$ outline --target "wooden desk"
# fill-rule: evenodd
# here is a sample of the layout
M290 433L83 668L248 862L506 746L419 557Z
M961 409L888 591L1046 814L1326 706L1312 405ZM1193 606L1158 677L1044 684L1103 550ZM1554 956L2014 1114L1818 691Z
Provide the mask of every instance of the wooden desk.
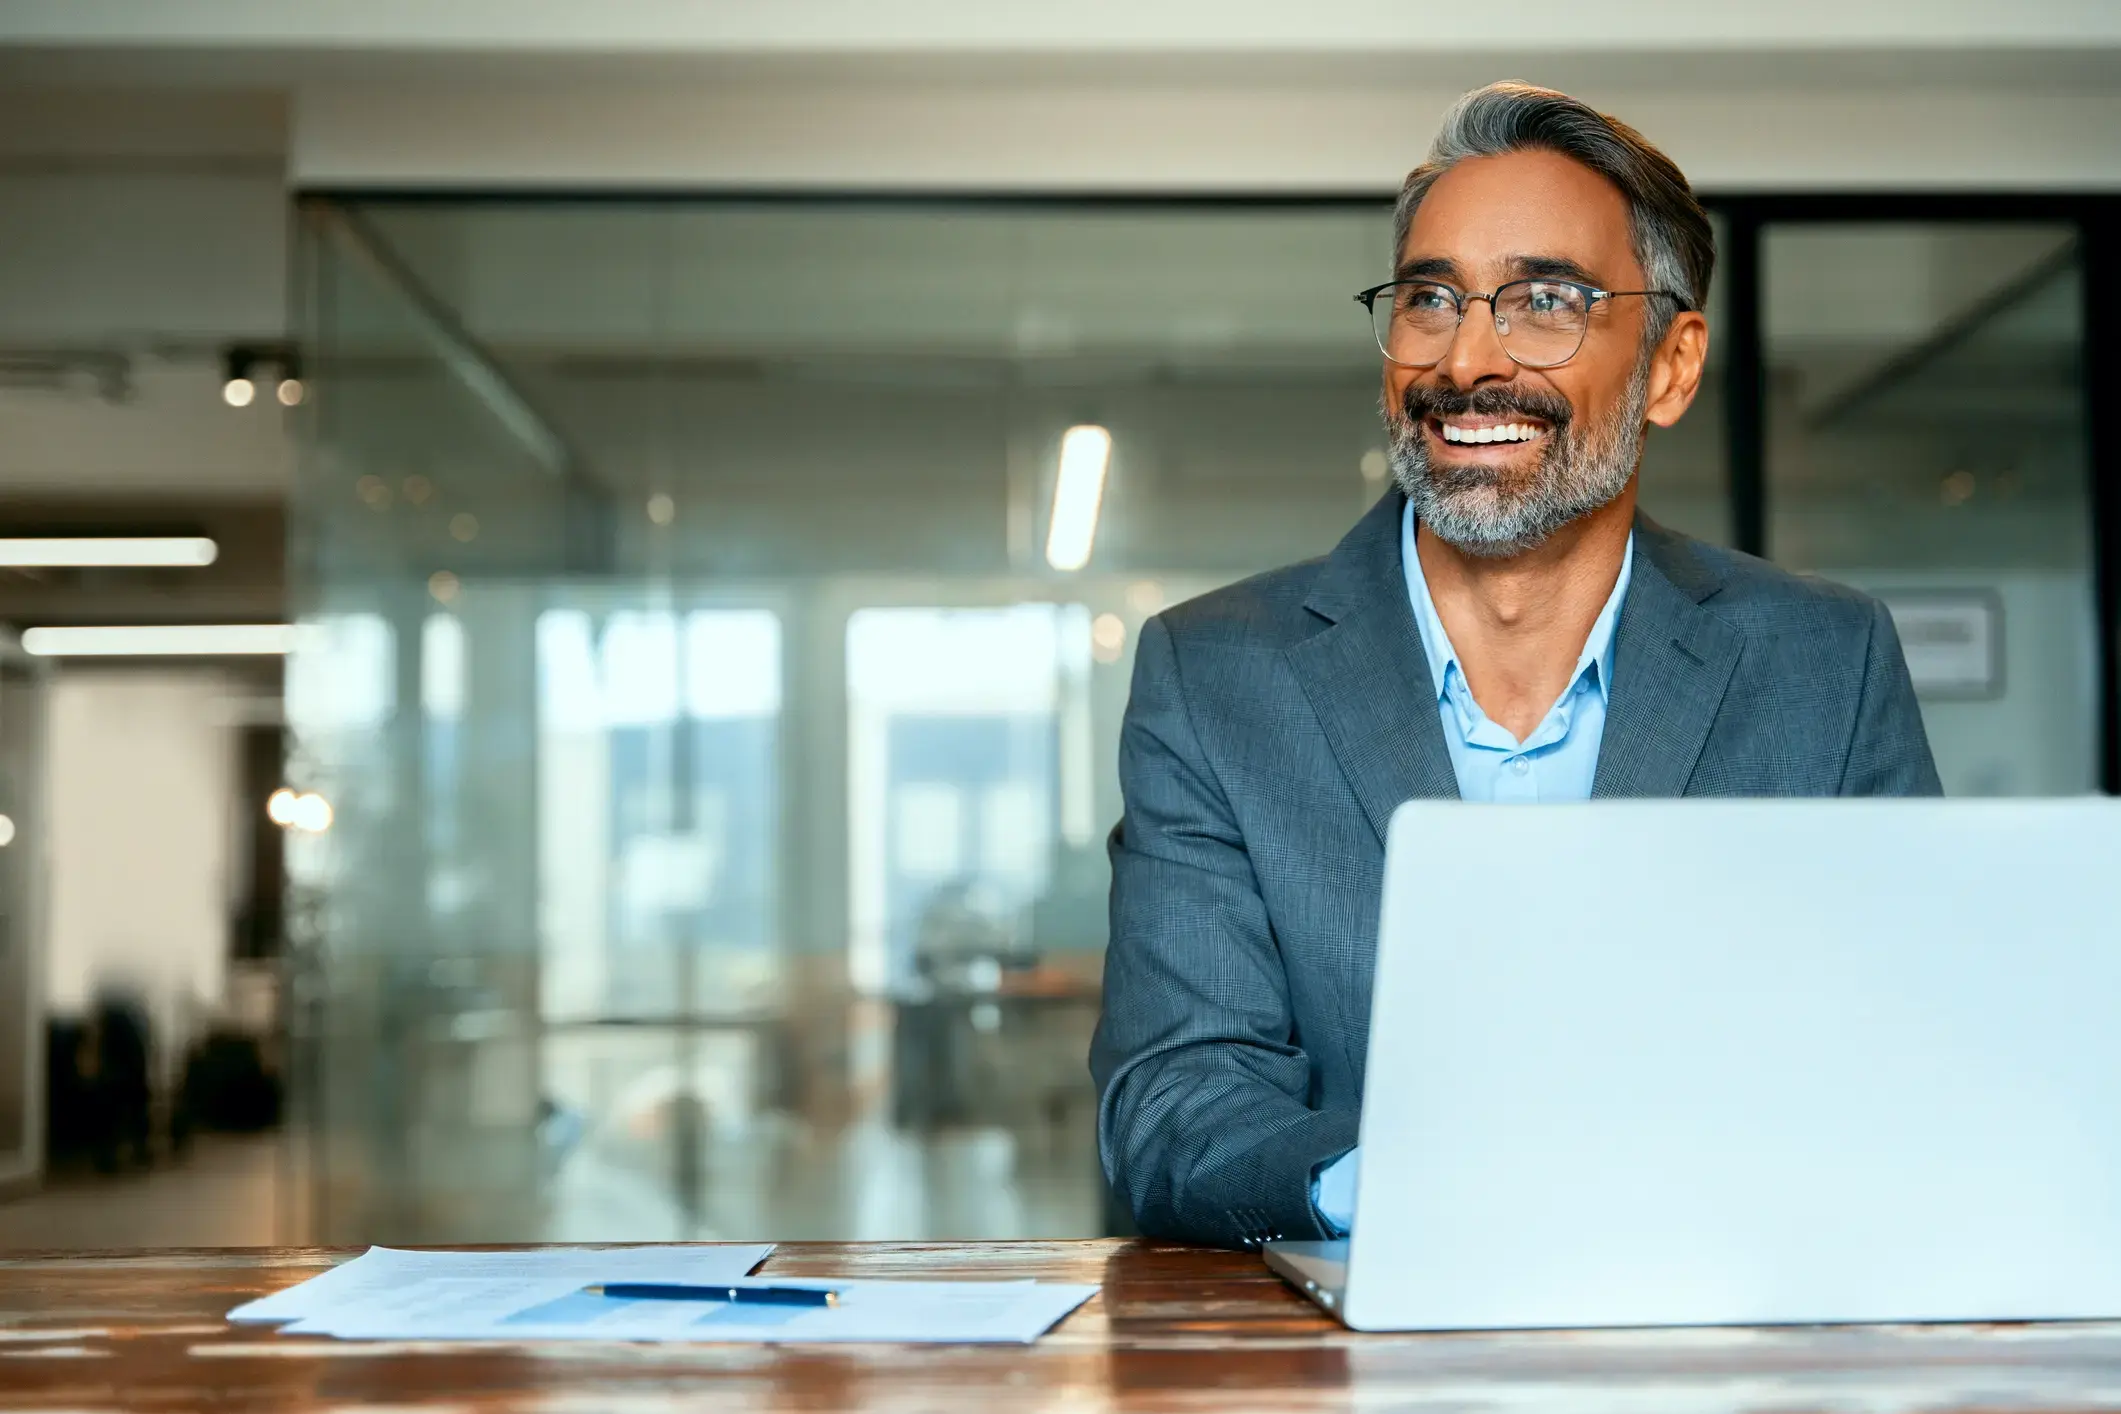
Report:
M560 1343L463 1347L309 1341L224 1325L227 1308L312 1274L341 1254L311 1249L0 1256L0 1408L457 1411L860 1410L1221 1410L1682 1411L1800 1410L2051 1411L2121 1408L2121 1326L1654 1332L1441 1337L1353 1335L1326 1321L1267 1275L1255 1257L1142 1242L784 1245L765 1269L772 1274L950 1278L1036 1277L1102 1283L1105 1290L1035 1347L790 1347Z

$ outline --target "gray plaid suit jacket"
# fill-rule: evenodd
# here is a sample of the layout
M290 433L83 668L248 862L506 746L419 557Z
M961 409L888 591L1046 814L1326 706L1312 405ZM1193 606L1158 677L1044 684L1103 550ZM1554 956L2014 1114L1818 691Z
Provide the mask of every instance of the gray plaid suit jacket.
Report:
M1313 1171L1357 1144L1386 826L1404 800L1458 795L1402 573L1399 534L1403 497L1392 492L1325 559L1271 572L1171 609L1143 626L1119 754L1125 813L1110 841L1113 877L1103 1011L1089 1060L1100 1093L1099 1142L1106 1176L1145 1232L1224 1245L1325 1236L1310 1197ZM1593 796L1935 795L1941 790L1898 640L1884 608L1863 595L1684 537L1639 517L1631 581L1618 628L1610 699Z

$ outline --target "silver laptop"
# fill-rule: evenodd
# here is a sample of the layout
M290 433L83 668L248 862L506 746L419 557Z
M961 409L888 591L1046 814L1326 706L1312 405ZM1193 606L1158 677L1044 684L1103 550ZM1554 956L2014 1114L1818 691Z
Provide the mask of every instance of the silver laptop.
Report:
M1390 828L1362 1120L1359 1194L1349 1242L1270 1244L1269 1265L1353 1328L1385 1330L2121 1318L2121 801L1600 802L1550 807L1409 803Z

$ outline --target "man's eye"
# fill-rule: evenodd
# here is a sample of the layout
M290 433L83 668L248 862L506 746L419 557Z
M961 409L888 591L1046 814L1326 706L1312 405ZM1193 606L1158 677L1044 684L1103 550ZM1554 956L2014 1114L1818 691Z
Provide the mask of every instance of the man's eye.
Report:
M1562 310L1570 304L1565 292L1558 289L1545 287L1534 287L1529 293L1528 298L1530 309L1536 313L1554 313Z
M1442 291L1432 288L1420 288L1408 292L1405 297L1405 304L1408 309L1426 312L1433 312L1453 308L1453 302Z

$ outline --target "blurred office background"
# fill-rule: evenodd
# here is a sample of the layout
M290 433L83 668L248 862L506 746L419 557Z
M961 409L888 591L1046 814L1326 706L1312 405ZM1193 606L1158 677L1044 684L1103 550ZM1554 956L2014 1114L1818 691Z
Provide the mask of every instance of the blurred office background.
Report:
M1097 1171L1084 1052L1097 1009L1116 739L1137 629L1161 607L1265 567L1323 554L1385 487L1376 351L1352 293L1387 273L1391 196L1456 91L1501 76L1562 86L1635 122L1686 166L1720 227L1711 378L1686 422L1650 441L1643 503L1665 523L1884 595L1900 623L1947 788L1960 795L2070 794L2121 787L2114 634L2121 603L2121 459L2111 418L2121 317L2121 11L2054 0L1991 16L1914 4L1678 19L1652 4L1530 5L1430 35L1404 7L1351 3L1249 18L1175 1L1068 13L649 4L617 14L526 5L139 8L57 0L0 9L0 536L211 540L211 563L68 567L19 550L0 583L0 1186L0 1244L1094 1235L1114 1224ZM178 630L73 639L80 627Z

